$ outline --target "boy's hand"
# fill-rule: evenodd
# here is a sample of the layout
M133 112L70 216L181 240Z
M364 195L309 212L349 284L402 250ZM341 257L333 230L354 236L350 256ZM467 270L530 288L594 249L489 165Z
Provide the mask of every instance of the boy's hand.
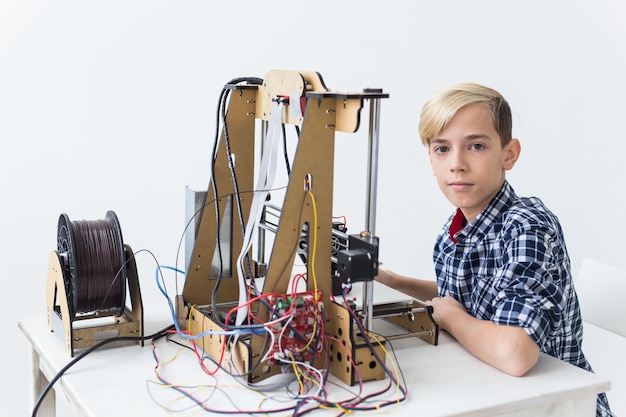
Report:
M463 305L454 298L450 296L443 297L435 297L431 300L425 303L433 307L433 319L444 329L448 328L447 327L448 320L451 320L454 315L459 313L468 314L463 306Z

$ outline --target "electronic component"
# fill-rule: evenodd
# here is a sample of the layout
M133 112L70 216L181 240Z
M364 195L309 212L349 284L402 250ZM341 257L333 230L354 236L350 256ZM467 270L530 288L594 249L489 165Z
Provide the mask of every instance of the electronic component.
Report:
M269 349L268 355L270 364L275 364L279 358L302 361L310 361L318 357L322 351L323 313L322 292L305 292L292 295L276 296L272 295L268 297L268 302L271 312L270 320L271 324L270 330L273 334L273 342Z
M355 282L368 281L372 281L378 273L378 238L365 234L360 235L350 235L348 242L349 249L339 251L337 254L337 272L340 279L343 284L349 284Z

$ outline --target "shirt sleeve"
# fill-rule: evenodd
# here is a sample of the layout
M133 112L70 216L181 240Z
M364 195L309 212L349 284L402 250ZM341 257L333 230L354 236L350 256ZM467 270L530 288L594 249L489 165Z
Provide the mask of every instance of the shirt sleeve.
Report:
M565 299L562 278L562 250L559 246L552 230L542 227L532 227L513 229L503 248L503 266L496 278L494 289L497 293L494 302L494 314L493 321L499 324L523 327L540 347L544 347L551 333L562 326Z

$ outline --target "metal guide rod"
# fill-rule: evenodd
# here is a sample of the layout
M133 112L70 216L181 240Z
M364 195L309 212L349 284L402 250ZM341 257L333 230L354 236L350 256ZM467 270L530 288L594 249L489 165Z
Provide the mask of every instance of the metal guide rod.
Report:
M266 254L265 256L266 248L265 244L266 240L265 230L261 227L258 231L257 244L257 257L259 265L264 265L266 261ZM260 146L261 152L264 148L264 144L266 139L268 125L268 121L262 120L261 123L261 142ZM265 219L265 210L264 208L262 215L261 223L264 223Z
M367 189L366 212L366 227L365 231L375 237L377 189L378 161L379 141L380 107L379 102L381 100L372 98L370 102L369 137L368 146L368 170ZM367 331L372 331L373 311L373 291L374 281L365 281L363 288L363 298L364 326Z
M385 336L386 341L387 340L394 340L403 339L409 337L413 337L432 336L433 332L433 331L429 329L424 331L412 332L404 334L390 335Z

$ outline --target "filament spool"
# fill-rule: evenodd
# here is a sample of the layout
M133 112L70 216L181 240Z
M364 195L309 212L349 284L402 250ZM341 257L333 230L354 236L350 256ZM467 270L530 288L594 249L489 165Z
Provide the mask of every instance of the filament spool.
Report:
M117 337L134 337L139 345L143 347L143 309L136 263L131 247L123 242L121 230L117 216L113 211L108 211L104 220L86 221L71 221L67 214L60 214L57 230L57 250L51 251L48 264L47 292L46 296L48 325L49 330L64 336L68 353L73 357L76 350L91 347L105 339ZM126 306L126 295L128 289L130 303Z
M63 277L71 317L81 314L107 311L116 316L120 316L124 311L126 299L126 272L124 254L124 246L120 225L116 214L112 211L108 211L104 220L90 220L70 221L69 216L63 212L59 219L57 233L57 248L63 264Z

